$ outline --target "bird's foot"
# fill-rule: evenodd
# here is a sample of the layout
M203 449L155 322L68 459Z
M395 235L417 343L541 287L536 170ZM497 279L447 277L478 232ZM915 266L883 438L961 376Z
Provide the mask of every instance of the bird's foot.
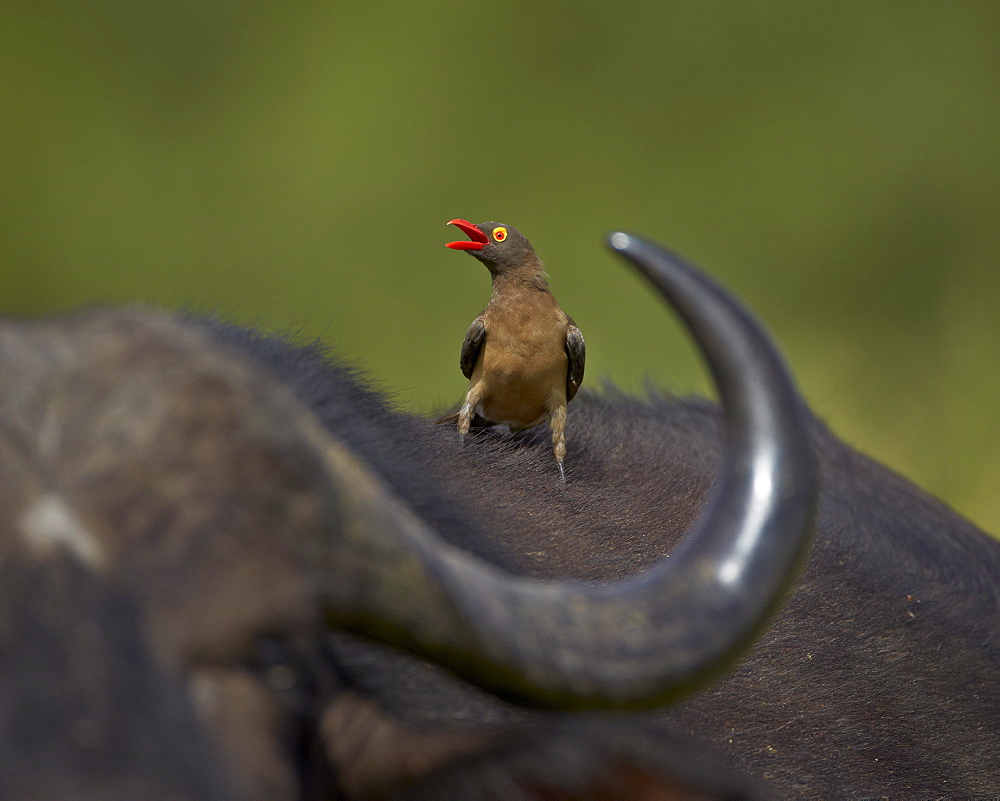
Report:
M458 422L457 427L458 432L464 440L470 429L473 415L473 411L469 405L465 404L458 413L457 418Z

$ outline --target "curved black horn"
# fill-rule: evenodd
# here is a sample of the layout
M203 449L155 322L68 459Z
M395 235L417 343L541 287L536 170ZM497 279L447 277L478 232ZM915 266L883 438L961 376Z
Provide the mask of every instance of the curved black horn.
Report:
M337 585L323 588L330 622L418 651L475 682L505 696L563 708L651 706L671 700L728 665L762 627L794 577L809 541L817 487L806 411L781 360L763 330L734 299L697 270L667 252L637 237L617 232L609 238L610 247L632 262L680 312L704 353L717 384L726 417L727 453L721 478L701 520L672 556L634 579L604 586L514 578L443 543L402 504L391 497L340 445L328 445L342 529L337 538Z

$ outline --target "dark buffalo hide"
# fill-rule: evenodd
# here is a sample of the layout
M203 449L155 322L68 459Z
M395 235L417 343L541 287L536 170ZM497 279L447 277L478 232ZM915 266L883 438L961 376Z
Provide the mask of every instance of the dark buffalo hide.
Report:
M812 424L822 492L810 562L772 626L730 672L671 709L651 713L553 714L512 706L415 657L324 628L309 598L305 569L323 549L321 521L332 512L310 423L296 400L444 539L513 572L527 576L603 581L630 576L669 554L702 511L722 459L718 408L706 401L583 390L569 408L567 482L560 482L544 429L514 437L485 429L463 446L453 428L393 408L384 395L316 347L193 316L177 324L137 312L101 329L90 351L75 321L56 325L31 355L19 350L17 335L0 340L0 795L5 799L491 799L910 798L987 798L1000 792L1000 545L911 484L841 443L818 422Z

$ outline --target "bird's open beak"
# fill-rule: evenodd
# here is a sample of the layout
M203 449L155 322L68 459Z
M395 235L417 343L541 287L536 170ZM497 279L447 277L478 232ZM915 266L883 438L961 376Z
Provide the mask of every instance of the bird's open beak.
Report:
M488 237L473 224L463 219L453 219L447 223L456 226L469 236L470 241L457 241L446 243L446 247L458 250L480 250L490 241Z

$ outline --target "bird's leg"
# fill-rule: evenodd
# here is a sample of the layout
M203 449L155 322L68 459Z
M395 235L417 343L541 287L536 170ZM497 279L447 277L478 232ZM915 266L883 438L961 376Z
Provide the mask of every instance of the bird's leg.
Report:
M477 383L470 386L465 401L458 414L458 431L464 442L464 440L469 431L476 407L479 403L482 397L483 392L481 383Z
M565 478L564 461L566 453L565 424L566 426L566 404L560 403L550 411L550 427L552 434L552 439L554 454L560 473L562 479L565 483Z

